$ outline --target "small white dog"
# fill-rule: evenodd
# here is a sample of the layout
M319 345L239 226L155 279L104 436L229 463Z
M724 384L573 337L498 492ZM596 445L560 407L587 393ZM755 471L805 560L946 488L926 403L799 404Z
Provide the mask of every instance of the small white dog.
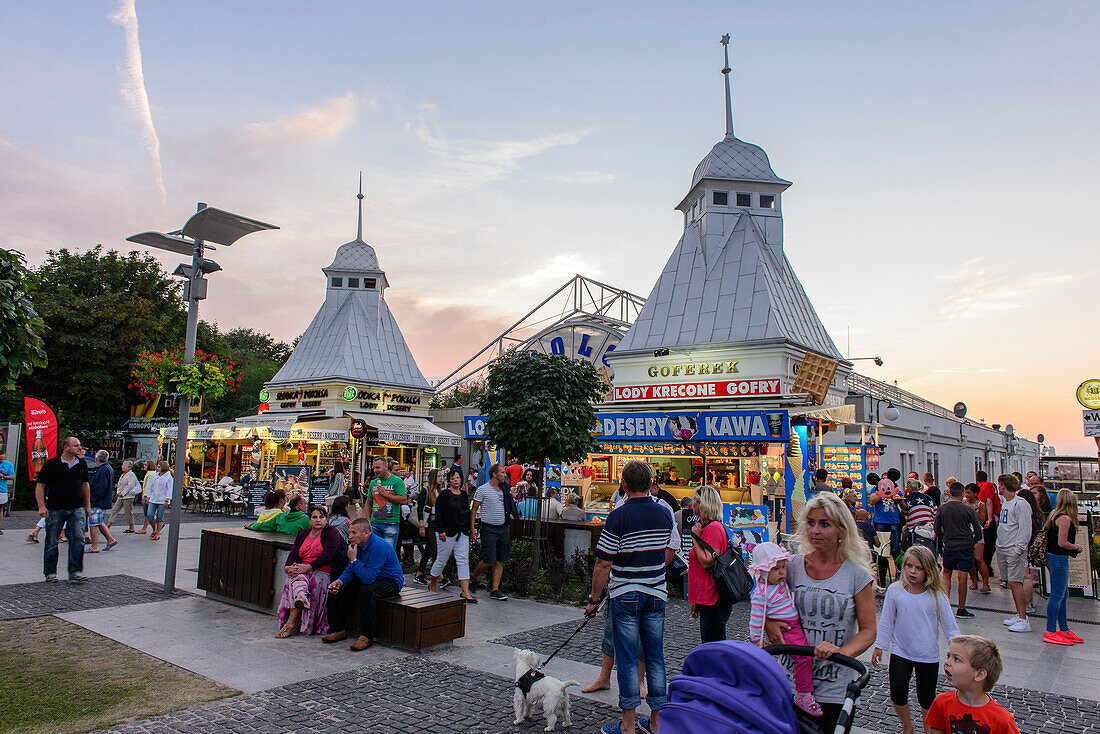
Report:
M526 696L519 687L515 687L514 698L515 724L519 725L528 717L533 715L534 707L541 701L547 724L544 731L549 732L554 730L560 717L563 727L571 727L570 698L566 689L570 686L581 686L580 682L573 680L563 682L549 675L545 675L532 684ZM515 649L516 677L517 681L539 665L539 657L534 651Z

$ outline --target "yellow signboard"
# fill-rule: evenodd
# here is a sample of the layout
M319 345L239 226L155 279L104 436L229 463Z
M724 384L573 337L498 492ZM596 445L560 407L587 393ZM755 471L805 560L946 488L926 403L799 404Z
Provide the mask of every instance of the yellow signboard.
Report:
M1088 409L1100 409L1100 379L1092 379L1084 381L1078 388L1076 394L1079 402L1082 406Z

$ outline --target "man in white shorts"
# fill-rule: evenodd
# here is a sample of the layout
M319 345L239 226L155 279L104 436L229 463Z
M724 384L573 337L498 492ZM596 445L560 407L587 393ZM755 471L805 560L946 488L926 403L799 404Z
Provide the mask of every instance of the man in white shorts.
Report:
M1005 474L998 477L998 490L1003 499L998 521L998 531L996 545L996 554L1000 578L1008 582L1017 614L1003 621L1011 632L1031 632L1026 610L1027 600L1024 590L1024 583L1027 571L1027 549L1032 535L1032 515L1030 505L1017 495L1019 480L1013 474Z

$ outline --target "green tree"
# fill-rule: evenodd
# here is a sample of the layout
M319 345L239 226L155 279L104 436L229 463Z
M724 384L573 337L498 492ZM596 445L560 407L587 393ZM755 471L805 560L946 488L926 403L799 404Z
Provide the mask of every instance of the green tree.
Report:
M429 405L431 409L441 409L460 408L477 404L479 399L488 389L487 379L475 379L460 382L444 392L433 395Z
M582 460L598 447L592 431L596 423L594 403L602 398L604 387L598 372L591 363L556 355L520 353L499 360L490 366L486 392L477 401L479 408L487 416L486 435L492 443L506 448L523 462L538 462L547 459L554 463Z
M0 249L0 390L7 392L13 390L17 378L45 365L47 357L42 336L45 327L41 317L35 309L28 291L31 284L28 272L24 265L24 256L18 252Z
M23 393L41 396L56 408L66 424L78 430L120 428L127 418L131 396L127 387L132 364L142 351L182 344L185 316L180 284L170 278L151 255L135 252L124 254L98 246L84 252L50 251L44 264L34 271L35 286L31 297L45 324L44 340L48 363L18 381Z

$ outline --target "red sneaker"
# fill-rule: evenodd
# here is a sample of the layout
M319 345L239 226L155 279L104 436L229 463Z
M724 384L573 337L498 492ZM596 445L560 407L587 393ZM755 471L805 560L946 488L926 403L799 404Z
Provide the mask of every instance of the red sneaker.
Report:
M1060 633L1064 638L1074 643L1084 643L1084 640L1073 632L1072 630L1067 630Z
M1061 633L1045 631L1043 635L1043 641L1047 643L1072 646L1073 642L1067 638L1063 637Z

